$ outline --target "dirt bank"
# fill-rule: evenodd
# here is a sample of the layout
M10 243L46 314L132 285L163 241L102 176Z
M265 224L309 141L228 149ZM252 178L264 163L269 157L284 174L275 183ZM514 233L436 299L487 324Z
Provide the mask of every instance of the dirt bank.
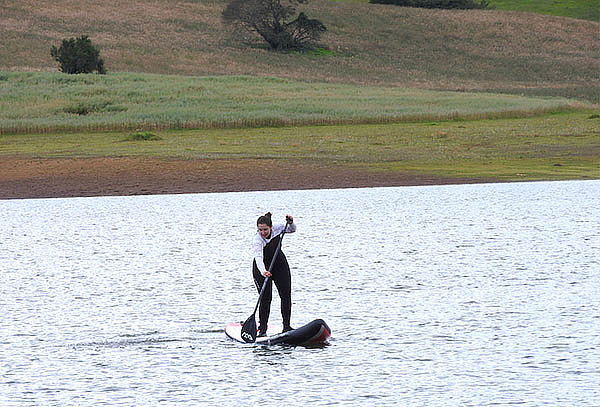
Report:
M477 179L460 179L400 173L377 173L331 164L296 162L277 160L170 160L127 158L57 159L14 159L4 158L0 163L0 199L129 195L165 194L270 190L341 188L387 186L434 185L482 182Z

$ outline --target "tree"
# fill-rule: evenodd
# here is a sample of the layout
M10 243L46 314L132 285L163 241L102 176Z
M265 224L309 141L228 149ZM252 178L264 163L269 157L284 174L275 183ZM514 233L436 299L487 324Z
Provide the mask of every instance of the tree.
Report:
M52 45L51 52L51 56L60 63L60 70L65 73L72 74L97 72L99 74L105 74L104 61L99 55L99 51L92 43L88 36L83 36L76 38L64 39L59 49Z
M240 26L251 32L258 34L275 50L303 49L309 47L317 42L327 28L318 20L309 18L302 12L294 19L292 19L296 13L296 6L307 2L308 0L232 0L222 12L223 21L227 24L231 24ZM283 1L287 4L282 4Z

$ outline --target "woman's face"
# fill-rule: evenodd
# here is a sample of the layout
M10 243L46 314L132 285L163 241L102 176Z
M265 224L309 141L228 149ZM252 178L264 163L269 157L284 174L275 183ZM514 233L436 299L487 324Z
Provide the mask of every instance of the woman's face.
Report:
M269 226L265 224L258 224L258 230L260 234L260 236L266 239L267 238L270 236L272 228Z

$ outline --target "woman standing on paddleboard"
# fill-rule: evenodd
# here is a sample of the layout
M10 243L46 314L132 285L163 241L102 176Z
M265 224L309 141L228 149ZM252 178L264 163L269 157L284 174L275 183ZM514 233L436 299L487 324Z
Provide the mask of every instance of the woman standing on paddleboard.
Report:
M279 224L273 225L270 212L257 218L257 225L258 231L252 242L253 270L254 281L259 293L266 277L271 277L268 282L259 306L259 328L258 337L266 336L272 296L272 284L275 283L281 300L281 310L283 322L283 332L293 330L290 325L291 311L291 275L289 266L285 254L280 250L271 271L267 269L271 263L280 240L282 232L293 233L297 230L292 216L286 215L286 224Z

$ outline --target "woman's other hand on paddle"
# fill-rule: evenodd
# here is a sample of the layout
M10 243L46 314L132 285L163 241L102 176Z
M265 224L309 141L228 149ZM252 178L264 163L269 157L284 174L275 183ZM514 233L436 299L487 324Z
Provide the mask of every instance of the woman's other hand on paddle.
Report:
M292 224L294 221L293 217L290 215L286 215L286 220L288 224Z
M268 271L266 271L261 274L265 277L271 277L272 275L272 273Z

